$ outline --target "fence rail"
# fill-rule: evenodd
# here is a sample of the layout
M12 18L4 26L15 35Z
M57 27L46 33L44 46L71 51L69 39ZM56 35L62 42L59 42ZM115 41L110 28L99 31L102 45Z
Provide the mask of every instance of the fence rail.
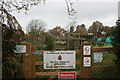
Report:
M55 71L57 72L36 72L35 75L38 76L57 76L59 74L57 73L62 71ZM76 72L78 76L80 73L80 72Z
M112 47L108 48L110 47L106 48L93 48L92 51L95 52L100 52L111 51L115 51L120 50L119 48L114 48Z

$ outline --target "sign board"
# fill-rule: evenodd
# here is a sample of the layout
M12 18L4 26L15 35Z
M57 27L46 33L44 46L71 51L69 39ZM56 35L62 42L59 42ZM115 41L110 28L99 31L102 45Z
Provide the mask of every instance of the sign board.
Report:
M61 80L76 80L76 72L62 72L58 73L58 79Z
M84 67L90 67L91 65L91 58L89 57L84 57L84 61L83 59L84 62L83 63Z
M83 55L91 55L91 46L84 46L83 53Z
M44 51L44 55L43 53L44 57L44 69L75 69L76 63L76 52L74 51Z
M16 53L26 53L26 45L16 45L16 50L13 51Z
M32 54L42 54L42 52L32 52Z
M94 63L101 62L102 62L103 58L103 54L100 52L94 52Z

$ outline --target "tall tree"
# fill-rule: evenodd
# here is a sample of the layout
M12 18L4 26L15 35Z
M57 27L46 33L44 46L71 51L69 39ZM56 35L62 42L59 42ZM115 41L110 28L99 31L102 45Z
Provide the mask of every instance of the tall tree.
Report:
M44 28L46 27L46 23L42 20L38 19L34 19L36 20L31 20L26 29L27 29L27 32L25 40L28 42L29 42L36 46L36 48L40 50L44 48L44 42L46 34L45 35Z
M34 19L36 20L31 20L26 29L27 29L27 33L36 33L34 32L41 33L39 32L44 31L44 29L47 25L44 21L39 19Z
M93 34L97 33L101 33L102 31L103 26L104 27L102 23L98 21L96 21L91 24L93 25L89 27L88 32L95 33Z
M71 20L75 20L77 17L77 13L78 13L75 9L74 4L75 6L74 2L75 4L75 0L74 1L72 0L65 0L67 8L67 10L69 17Z
M54 42L54 38L50 35L47 35L45 39L45 45L46 43L45 50L53 50L55 46Z
M3 22L4 23L0 23L1 24L0 28L2 25L2 37L3 35L2 40L2 53L3 51L2 56L2 64L3 62L2 67L3 69L2 70L3 74L2 72L3 75L2 76L4 80L8 80L10 78L15 78L19 76L19 79L21 75L22 77L22 67L20 63L18 61L17 63L17 58L15 53L14 52L14 51L16 44L22 41L23 41L24 32L23 32L21 28L22 28L17 21L14 16L10 15L6 10L4 14L8 17L5 18L7 23Z
M3 69L2 70L3 74L2 72L2 77L4 80L8 80L12 78L21 78L19 77L21 76L16 74L21 74L21 70L22 71L20 67L21 66L19 62L17 62L16 54L14 52L15 47L17 43L21 42L23 37L22 35L24 35L24 32L22 30L22 26L21 28L18 22L15 18L15 17L10 14L9 12L14 11L18 11L18 12L22 10L27 11L30 7L34 5L38 5L41 0L0 0L0 27L2 27L2 37L3 35L2 40L2 64L3 62L2 67Z
M113 46L119 48L120 48L120 37L119 39L120 35L120 19L118 20L117 20L116 24L116 28L115 26L112 32L112 34L113 38L112 36ZM120 67L120 50L119 50L117 51L116 52L117 57L116 55L117 58L117 61L116 61Z

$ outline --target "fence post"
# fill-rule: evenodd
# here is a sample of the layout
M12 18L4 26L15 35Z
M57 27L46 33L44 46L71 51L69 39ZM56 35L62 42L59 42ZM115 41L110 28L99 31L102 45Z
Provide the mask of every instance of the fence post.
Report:
M24 73L23 71L24 78L29 80L30 78L31 80L31 44L29 43L24 44L26 45L26 52L23 56L23 61Z
M31 54L31 77L32 79L37 77L35 75L36 71L36 55L35 54ZM34 51L35 53L36 48L32 45L31 49L33 53Z
M91 69L91 65L90 66L85 66L84 63L84 58L87 57L91 57L89 58L92 59L91 55L91 47L89 42L88 41L84 41L86 42L83 42L82 51L81 57L81 61L80 72L81 70L80 74L80 78L84 79L88 78L89 80L91 78L91 74L90 69L91 71L90 67ZM84 55L84 46L90 46L90 50L89 48L90 51L90 55ZM90 65L92 62L92 60L90 61Z

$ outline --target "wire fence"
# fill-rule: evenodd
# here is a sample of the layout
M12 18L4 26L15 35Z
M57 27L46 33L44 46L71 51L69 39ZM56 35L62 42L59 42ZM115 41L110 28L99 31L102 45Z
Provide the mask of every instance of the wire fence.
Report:
M91 70L92 78L120 78L120 70L116 64L116 53L114 49L113 51L106 48L106 50L103 50L97 49L93 52L92 53L92 69Z

